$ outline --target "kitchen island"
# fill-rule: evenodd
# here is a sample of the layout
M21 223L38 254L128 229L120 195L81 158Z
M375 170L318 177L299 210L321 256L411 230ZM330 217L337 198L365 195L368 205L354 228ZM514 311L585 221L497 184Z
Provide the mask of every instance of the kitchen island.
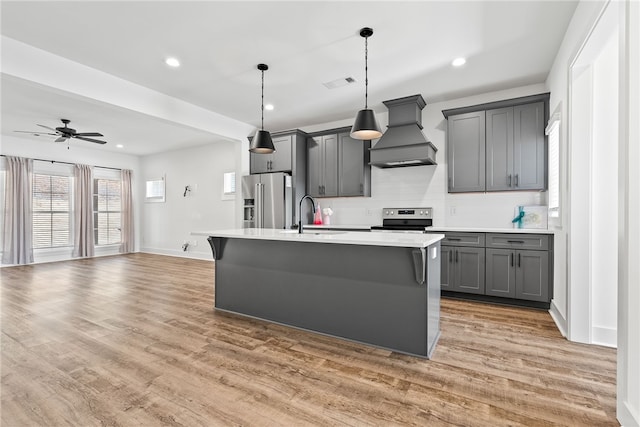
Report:
M215 309L222 310L422 357L431 357L439 336L440 278L440 242L444 234L369 233L318 230L299 233L294 230L260 229L233 229L191 233L195 235L206 236L211 246L215 263Z

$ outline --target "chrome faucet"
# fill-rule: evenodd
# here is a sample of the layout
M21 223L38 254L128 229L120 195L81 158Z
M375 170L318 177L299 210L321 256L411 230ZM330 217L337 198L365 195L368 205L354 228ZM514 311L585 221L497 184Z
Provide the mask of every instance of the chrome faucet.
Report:
M302 228L302 204L305 199L309 199L311 201L313 214L315 214L316 210L316 204L314 200L310 195L306 194L301 198L301 199L299 203L299 213L298 230L299 234L303 233Z

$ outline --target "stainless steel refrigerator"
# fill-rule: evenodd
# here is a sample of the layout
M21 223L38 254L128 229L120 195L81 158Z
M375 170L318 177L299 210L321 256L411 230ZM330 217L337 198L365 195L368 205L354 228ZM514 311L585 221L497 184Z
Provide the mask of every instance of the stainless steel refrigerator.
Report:
M243 214L243 228L273 228L280 229L289 228L294 222L294 202L292 196L292 184L290 175L283 173L269 173L244 176L242 180L242 195L244 203Z

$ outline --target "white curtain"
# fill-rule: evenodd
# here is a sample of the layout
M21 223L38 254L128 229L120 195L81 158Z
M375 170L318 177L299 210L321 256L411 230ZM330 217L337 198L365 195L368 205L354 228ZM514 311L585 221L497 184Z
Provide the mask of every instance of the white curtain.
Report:
M120 252L125 253L134 252L134 221L133 206L132 183L132 170L121 170L121 238L122 242L120 246Z
M3 247L2 264L27 264L33 262L32 221L32 197L33 163L32 159L6 156L6 169L3 231Z
M75 164L74 169L74 244L73 257L92 257L94 254L94 233L93 210L93 188L92 167L85 165Z

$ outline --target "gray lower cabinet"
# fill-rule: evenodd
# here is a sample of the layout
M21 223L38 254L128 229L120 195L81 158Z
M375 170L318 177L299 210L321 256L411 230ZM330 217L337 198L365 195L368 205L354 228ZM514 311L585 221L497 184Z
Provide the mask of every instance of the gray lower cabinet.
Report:
M547 303L550 302L553 277L553 253L552 249L553 241L552 236L537 234L475 233L447 233L442 242L441 273L441 290L480 294L489 296ZM476 247L467 247L461 245L472 245Z
M442 255L441 262L441 289L468 293L481 294L485 294L485 248L480 248L441 246Z
M314 197L331 197L370 196L370 185L371 167L369 163L369 150L371 145L370 141L355 140L349 136L349 128L342 128L314 134L307 141L307 193Z
M493 249L487 248L486 253L487 260L486 275L487 282L486 293L488 295L505 297L535 301L548 302L549 298L549 253L545 251L523 251L503 249Z
M446 233L446 237L442 240L441 252L442 250L441 263L441 289L468 293L481 294L485 294L485 261L484 234L480 233Z

